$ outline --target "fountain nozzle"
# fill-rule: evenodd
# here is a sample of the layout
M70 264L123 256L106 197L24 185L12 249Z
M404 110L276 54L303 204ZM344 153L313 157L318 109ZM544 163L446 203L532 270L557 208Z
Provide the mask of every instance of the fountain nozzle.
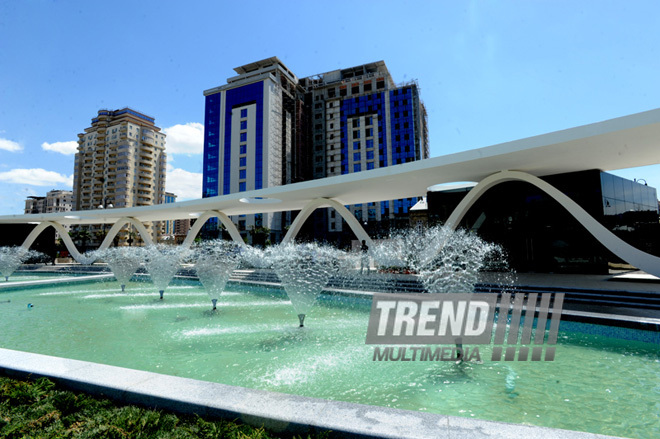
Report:
M298 327L304 327L304 320L306 316L305 314L298 314L298 319L299 317L300 326Z
M9 276L5 276L6 281L8 281Z
M121 291L124 292L125 292L125 288L126 286L125 284L121 284Z
M217 300L219 299L212 299L213 306L212 310L213 309L214 311L217 310Z
M160 298L160 300L163 300L164 290L159 290Z

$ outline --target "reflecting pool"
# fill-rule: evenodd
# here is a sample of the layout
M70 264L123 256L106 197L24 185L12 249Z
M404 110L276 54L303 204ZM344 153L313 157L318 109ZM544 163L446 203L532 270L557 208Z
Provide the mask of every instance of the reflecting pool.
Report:
M657 343L624 340L560 329L555 362L490 362L490 346L480 346L482 362L373 362L374 347L365 345L370 299L336 301L324 294L309 312L303 328L299 328L296 311L282 290L230 284L219 298L216 312L212 312L206 291L196 282L171 284L163 301L152 283L131 282L124 294L118 290L116 282L102 282L80 285L52 286L0 292L0 347L76 359L246 387L382 406L631 437L660 437L660 355Z

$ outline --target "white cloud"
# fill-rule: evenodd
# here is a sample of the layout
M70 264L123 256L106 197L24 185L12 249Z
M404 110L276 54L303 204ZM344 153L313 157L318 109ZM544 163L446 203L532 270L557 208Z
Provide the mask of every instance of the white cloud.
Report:
M23 146L18 143L7 139L1 138L0 139L0 150L4 150L12 152L17 152L23 150Z
M166 187L168 192L171 192L177 195L177 201L181 201L189 199L194 199L201 198L202 190L202 174L190 172L182 169L175 168L168 166L166 181Z
M9 183L35 185L36 186L56 186L65 185L72 188L73 176L67 176L56 172L38 168L32 169L15 169L5 172L0 172L0 181ZM200 184L201 182L201 174L200 176Z
M41 147L44 150L57 152L66 155L72 155L76 153L78 146L78 142L74 141L69 141L65 142L56 142L51 144L46 142L42 143Z
M166 140L166 152L169 154L184 154L189 155L198 154L202 154L203 150L204 127L201 123L191 122L184 125L178 124L168 128L164 128L163 132L167 135Z

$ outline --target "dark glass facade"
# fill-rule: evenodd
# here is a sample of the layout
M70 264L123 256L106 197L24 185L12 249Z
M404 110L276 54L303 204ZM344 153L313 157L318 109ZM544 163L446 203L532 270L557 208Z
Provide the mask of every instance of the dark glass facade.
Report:
M611 263L622 263L594 238L558 203L535 186L522 182L506 182L493 187L477 201L464 218L460 226L474 231L486 240L500 244L506 249L511 267L518 271L551 272L607 273ZM638 183L596 170L548 176L543 179L564 193L615 234L637 248L651 254L660 255L660 224L658 220L658 203L655 189ZM469 190L459 190L447 192L428 192L429 222L442 224Z

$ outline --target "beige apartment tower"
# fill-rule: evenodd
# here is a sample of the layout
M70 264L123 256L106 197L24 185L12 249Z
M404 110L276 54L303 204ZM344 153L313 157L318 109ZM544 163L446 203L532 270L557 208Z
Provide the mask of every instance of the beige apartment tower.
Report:
M78 151L75 157L73 191L74 210L86 210L102 208L119 208L160 204L164 202L166 171L165 136L159 127L155 126L153 118L129 108L124 108L119 110L100 110L90 126L78 135ZM155 227L154 232L160 228Z

